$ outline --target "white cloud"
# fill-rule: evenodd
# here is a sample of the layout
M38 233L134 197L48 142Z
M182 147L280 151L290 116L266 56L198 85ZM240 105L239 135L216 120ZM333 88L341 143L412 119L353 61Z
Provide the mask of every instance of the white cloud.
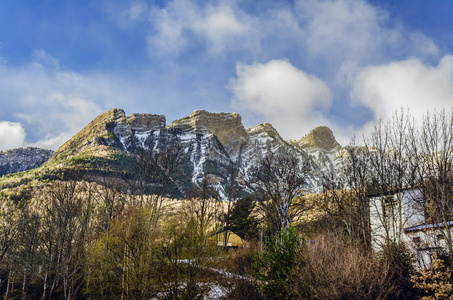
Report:
M0 112L0 118L15 122L19 121L22 127L17 127L3 125L3 128L15 129L14 139L15 143L4 142L15 146L32 145L55 149L62 145L67 140L89 123L94 117L106 110L122 104L125 100L134 95L126 77L119 81L107 76L96 74L84 74L61 70L56 60L44 52L37 52L32 63L18 67L14 67L6 65L0 65L0 94L3 113ZM25 141L25 132L27 132L27 138ZM17 123L3 123L7 124L19 124Z
M35 143L31 143L27 144L27 146L38 147L38 148L49 149L53 149L55 150L62 145L71 138L72 138L73 134L68 132L64 132L57 135L49 134Z
M304 38L306 47L310 52L329 58L348 60L352 59L356 60L360 60L379 49L382 45L384 38L388 40L390 32L385 30L382 25L387 20L387 16L385 12L374 7L364 1L358 0L335 0L319 1L297 1L296 7L303 25Z
M148 37L151 53L179 55L186 47L197 47L200 41L204 42L208 52L212 55L222 54L226 51L233 52L246 49L253 54L262 53L268 54L277 51L294 52L286 47L293 47L305 55L328 62L334 68L339 68L344 63L356 62L361 65L383 61L390 52L400 55L420 55L424 57L438 56L439 50L432 40L420 32L409 32L397 22L390 23L388 12L362 0L299 0L292 4L284 2L269 2L273 5L263 5L252 13L245 10L234 1L201 2L190 0L174 0L166 3L164 7L153 7L150 12L150 23L155 33ZM136 6L135 1L131 8Z
M237 64L237 78L230 81L229 87L234 95L233 106L240 111L247 111L262 116L269 122L274 125L284 138L299 138L313 128L320 125L329 125L326 116L331 104L332 98L330 90L323 81L296 68L285 60L274 60L264 64L245 65Z
M327 61L332 68L341 67L344 63L348 64L352 62L360 66L372 63L381 63L387 60L389 56L399 56L405 57L415 55L426 58L437 57L439 50L432 40L420 32L410 32L398 21L390 20L388 12L373 5L364 0L298 0L295 6L302 34L303 47L310 55Z
M254 21L255 17L246 14L235 6L234 1L219 1L215 4L208 3L205 5L201 5L189 0L175 0L168 3L165 8L159 8L155 7L151 10L150 17L150 21L156 30L156 34L149 37L150 49L151 53L156 54L179 54L188 43L193 39L197 39L205 42L209 53L213 55L219 55L225 50L248 48L253 47L258 34L255 30Z
M209 45L209 51L214 54L219 54L226 48L231 48L244 46L244 41L247 41L246 37L252 35L251 23L246 17L241 19L240 13L233 10L232 6L224 4L215 7L211 6L206 7L203 17L199 21L195 23L193 28L196 33L204 38ZM237 45L237 42L241 42L242 44Z
M153 7L151 14L151 25L155 32L149 39L151 52L178 55L203 55L207 52L212 55L228 55L233 60L246 62L251 57L257 61L269 61L274 57L286 57L301 66L305 72L322 79L325 87L333 91L332 94L339 95L332 106L321 103L302 109L292 101L280 100L286 104L288 112L303 111L306 127L320 119L325 124L327 116L348 127L347 132L362 125L366 116L359 121L351 120L353 108L347 96L357 75L371 65L384 65L393 60L400 60L409 57L419 57L421 61L437 60L440 50L432 39L420 32L410 30L386 11L364 0L299 0L286 2L264 1L252 10L248 10L241 2L229 1L213 1L175 0L164 4L162 8ZM233 107L255 112L266 117L270 117L276 108L272 105L253 106L254 100L233 89L235 99L231 102ZM238 71L237 83L245 81L252 69L258 69L256 64ZM301 123L299 115L294 114L295 120L287 118L278 122ZM250 52L239 58L237 50L245 50ZM325 107L341 108L342 113L331 111ZM270 99L269 95L260 95L260 98ZM392 103L388 103L388 109L393 110ZM240 101L241 97L248 100ZM272 118L265 121L273 122Z
M142 1L135 1L129 6L127 10L123 11L123 12L120 17L120 21L127 23L133 21L142 21L147 17L145 17L148 10L148 6L146 2Z
M385 118L391 116L395 110L401 107L405 107L410 108L410 112L416 117L420 117L428 111L437 108L450 107L453 103L453 55L445 55L436 66L423 63L420 59L414 58L378 66L371 66L363 69L359 74L353 83L352 92L352 99L357 104L366 106L372 110L376 119L381 117Z
M186 46L186 38L183 31L191 24L197 20L197 8L189 1L180 0L180 1L176 0L169 4L167 8L153 8L150 17L150 21L156 29L157 33L149 37L148 41L150 45L150 52L153 54L177 54Z
M97 81L92 78L86 78L80 74L62 71L35 62L24 67L16 68L5 66L0 68L0 87L3 99L9 99L11 103L9 109L13 117L18 120L28 128L33 128L35 135L44 136L51 134L60 135L63 131L73 135L103 110L97 102L103 103L105 100L97 98L93 90L102 86L102 82ZM53 145L52 148L58 147L60 145Z
M59 61L52 56L47 53L44 50L40 49L42 50L37 50L33 51L32 56L33 65L38 68L40 68L44 66L49 69L56 70L60 68Z
M440 51L439 49L432 39L423 34L419 32L414 32L409 34L409 38L410 40L409 45L414 47L413 50L414 51L412 55L416 55L420 57L438 57Z
M4 121L0 121L0 150L5 150L14 148L23 147L25 142L25 136L26 136L24 128L22 127L20 123Z
M32 124L39 133L45 137L43 139L33 144L36 146L41 145L55 149L59 147L93 119L97 115L103 111L98 104L85 99L80 98L70 94L65 94L58 92L49 91L49 95L44 95L38 105L42 108L38 111L32 111L28 110L24 112L15 113L15 117L25 123Z

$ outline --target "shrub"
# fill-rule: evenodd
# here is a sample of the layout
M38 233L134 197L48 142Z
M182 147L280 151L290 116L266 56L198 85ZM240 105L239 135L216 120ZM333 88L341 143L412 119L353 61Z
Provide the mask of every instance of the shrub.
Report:
M224 260L224 267L228 272L243 276L247 276L252 277L254 273L253 272L253 265L254 259L256 252L256 245L252 244L250 247L242 248L232 251L230 251Z
M440 259L434 259L429 269L424 269L420 271L418 275L413 275L411 279L415 284L414 286L420 288L424 290L426 295L420 299L424 300L445 299L453 299L453 286L451 277L452 271L449 267L445 266L444 262Z
M411 276L415 273L414 263L414 259L404 244L400 244L389 241L384 246L382 251L378 254L382 264L387 264L389 269L387 276L387 281L392 283L396 288L389 293L389 297L392 299L415 299L418 294L418 290L413 287L413 283L411 281Z
M404 298L404 294L400 293L400 281L396 281L389 262L385 259L377 257L371 251L367 251L359 244L352 244L349 238L332 233L316 237L316 242L309 243L304 252L303 263L299 264L293 269L291 289L296 298L321 299L395 299ZM414 299L410 297L405 299Z
M257 252L253 266L257 278L263 282L263 290L266 299L288 299L292 296L289 287L290 278L293 267L297 264L303 264L302 259L302 252L301 241L293 227L289 227L287 231L281 229L279 237L271 236L266 243L265 250L261 253Z
M257 300L264 299L263 296L262 291L258 283L252 280L236 280L234 286L234 288L226 295L225 299L235 300L235 299L239 300L252 299Z

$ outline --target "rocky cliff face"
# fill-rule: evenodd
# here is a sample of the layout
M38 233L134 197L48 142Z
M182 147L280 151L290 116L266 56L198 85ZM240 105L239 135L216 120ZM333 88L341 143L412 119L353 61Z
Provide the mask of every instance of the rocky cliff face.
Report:
M331 129L325 126L320 126L312 130L306 135L298 141L293 141L293 143L297 145L303 149L312 156L316 160L318 165L318 169L325 173L335 171L342 162L344 157L340 153L342 148L336 140Z
M229 154L234 154L239 151L248 140L248 135L242 123L241 116L236 113L212 113L202 110L196 110L189 116L173 122L167 127L172 128L177 128L187 132L200 133L202 134L207 132L216 136L216 137Z
M70 140L60 147L54 156L56 158L67 157L102 147L130 154L136 154L143 149L157 151L165 147L181 146L184 151L184 169L193 184L199 182L207 170L213 173L221 191L224 179L222 174L230 164L239 162L244 175L268 153L281 149L297 154L303 160L310 160L316 170L310 179L310 190L317 191L321 185L320 181L322 170L330 170L335 167L335 154L341 147L336 141L331 130L326 127L317 127L299 141L285 141L271 124L265 123L246 130L243 125L240 115L233 113L212 113L202 110L196 110L189 116L175 121L166 126L165 116L148 114L133 114L127 117L122 109L112 109L100 115Z
M5 151L0 152L0 176L7 174L12 173L20 172L39 167L49 159L53 155L54 151L45 149L35 148L30 147L28 148L22 148Z
M336 140L330 128L324 126L320 126L310 131L308 134L298 141L298 143L303 149L310 148L317 148L321 150L329 151L333 150L337 150L340 146Z
M103 113L97 117L72 138L60 147L56 152L55 157L73 155L81 151L86 150L101 145L113 146L127 148L127 145L124 144L129 138L147 134L156 129L164 128L166 121L164 115L138 114L133 114L127 117L122 109L115 108Z

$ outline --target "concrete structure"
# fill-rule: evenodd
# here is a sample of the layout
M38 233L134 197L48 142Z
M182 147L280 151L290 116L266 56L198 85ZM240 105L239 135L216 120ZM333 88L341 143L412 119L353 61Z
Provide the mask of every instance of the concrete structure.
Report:
M423 194L420 188L413 188L409 189L400 189L372 195L369 195L370 203L370 223L371 229L372 245L375 251L380 251L386 241L403 242L416 258L418 267L421 268L429 266L433 255L437 255L440 250L447 248L446 240L447 230L451 230L452 222L445 224L441 223L431 224L427 221L425 215Z

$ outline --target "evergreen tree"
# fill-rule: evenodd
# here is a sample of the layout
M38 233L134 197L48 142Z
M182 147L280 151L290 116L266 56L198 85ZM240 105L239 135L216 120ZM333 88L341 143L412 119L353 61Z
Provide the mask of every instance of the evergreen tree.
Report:
M300 263L302 260L302 245L301 240L298 236L294 228L290 226L287 230L282 229L278 238L273 236L266 242L266 246L264 252L256 254L253 266L257 278L264 283L264 294L267 299L291 299L291 292L289 291L291 270L295 267L296 263Z
M235 202L230 215L229 220L230 227L228 228L242 238L247 239L254 239L258 238L259 231L258 228L259 222L257 218L252 215L255 205L254 200L250 196L246 196L246 197Z

